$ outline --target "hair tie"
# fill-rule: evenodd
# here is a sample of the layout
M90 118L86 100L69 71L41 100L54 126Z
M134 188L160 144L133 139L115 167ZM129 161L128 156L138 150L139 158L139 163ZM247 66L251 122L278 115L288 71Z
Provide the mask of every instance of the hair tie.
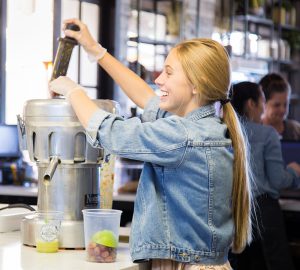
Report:
M224 99L220 100L220 102L222 106L231 101L230 100L229 98L226 99Z

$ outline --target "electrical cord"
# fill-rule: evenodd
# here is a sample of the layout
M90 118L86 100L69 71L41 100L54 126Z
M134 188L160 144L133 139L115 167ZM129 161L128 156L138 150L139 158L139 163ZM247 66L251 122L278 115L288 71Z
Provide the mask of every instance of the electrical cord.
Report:
M14 208L25 208L31 211L36 211L34 208L29 205L21 203L17 203L19 204L11 204L5 207L0 208L0 211L5 209Z

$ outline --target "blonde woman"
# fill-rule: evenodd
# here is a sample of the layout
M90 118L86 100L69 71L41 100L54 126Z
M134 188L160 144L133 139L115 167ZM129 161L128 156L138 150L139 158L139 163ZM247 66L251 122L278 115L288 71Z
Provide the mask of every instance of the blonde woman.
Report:
M86 131L91 143L96 147L103 147L115 155L144 162L144 168L141 175L137 192L130 239L131 256L134 262L151 260L153 269L231 269L228 259L228 252L231 248L236 252L241 252L249 240L251 233L251 196L249 183L246 147L238 119L228 99L228 91L230 83L230 66L228 56L224 48L218 43L210 39L196 39L183 42L174 47L166 58L163 71L155 81L161 92L160 97L156 96L153 90L140 78L117 60L92 38L85 24L75 18L64 22L78 24L80 32L65 30L65 34L76 39L91 57L95 58L100 66L115 80L131 100L144 110L142 118L131 118L127 120L99 109L87 96L83 88L66 77L60 77L50 83L50 90L66 96ZM218 117L215 107L216 102L221 102L222 118Z

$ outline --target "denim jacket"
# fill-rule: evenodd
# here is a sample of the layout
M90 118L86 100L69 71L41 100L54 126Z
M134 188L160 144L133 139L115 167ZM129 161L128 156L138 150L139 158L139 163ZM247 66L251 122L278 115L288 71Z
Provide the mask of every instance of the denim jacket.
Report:
M145 162L137 191L132 224L130 242L131 254L133 261L158 258L175 260L179 262L205 264L222 264L226 262L234 231L232 218L231 199L233 172L233 153L230 139L226 138L227 127L215 114L215 109L213 105L207 105L193 111L184 117L169 114L160 110L158 106L158 97L150 99L145 109L141 121L138 117L125 120L115 115L99 110L92 116L87 131L90 142L96 147L101 147L118 156Z
M254 188L253 186L254 196L256 197L262 194L267 194L275 199L279 198L280 190L289 187L300 187L300 180L294 170L290 168L285 168L282 157L280 141L277 132L273 127L255 123L245 120L243 122L250 146L251 152L251 165L254 176Z

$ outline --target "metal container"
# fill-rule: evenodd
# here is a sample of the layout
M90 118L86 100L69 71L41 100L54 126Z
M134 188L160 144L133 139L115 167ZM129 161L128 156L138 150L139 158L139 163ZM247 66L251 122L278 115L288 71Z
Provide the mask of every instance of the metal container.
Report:
M70 104L64 99L43 99L38 100L28 100L24 107L23 119L19 118L20 138L20 144L24 149L28 150L31 161L39 163L49 163L52 156L58 156L62 164L73 164L77 163L84 164L99 164L103 157L102 150L94 148L88 144L84 130ZM118 107L116 102L108 100L93 100L97 105L104 110L113 113L117 113Z

